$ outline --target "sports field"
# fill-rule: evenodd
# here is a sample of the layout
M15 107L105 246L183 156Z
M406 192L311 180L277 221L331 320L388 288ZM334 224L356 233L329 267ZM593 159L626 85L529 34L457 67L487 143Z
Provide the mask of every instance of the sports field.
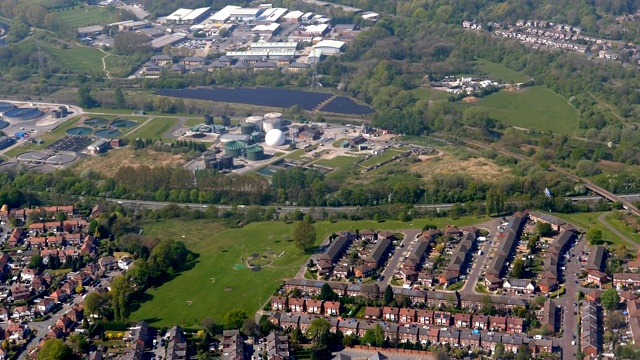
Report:
M139 127L127 134L127 138L133 139L137 138L158 140L163 138L164 134L169 130L178 123L178 119L166 118L158 118L152 120L148 122L144 125Z
M478 106L488 110L492 118L499 120L506 124L518 127L558 133L572 134L578 127L579 115L578 111L563 98L552 91L542 86L534 86L515 91L501 91L490 95L474 103L466 103L461 105L462 107L473 106Z
M292 240L292 235L297 224L285 224L280 222L254 223L239 229L222 229L220 225L207 220L184 221L180 220L169 220L150 224L144 227L144 234L162 239L169 238L184 241L189 249L200 255L194 268L180 274L172 280L157 288L149 289L146 295L150 298L131 314L132 320L146 320L155 326L166 327L178 324L189 327L198 326L203 318L210 317L221 323L226 312L239 307L251 315L260 308L279 286L283 278L292 277L308 259L307 255L298 250ZM319 221L315 226L318 236L317 243L328 234L341 230L370 228L375 229L398 229L416 227L420 228L427 223L443 227L450 223L462 226L483 222L483 218L466 217L455 220L447 219L422 219L407 223L392 221L380 223L369 221L354 222L350 221L332 223ZM251 254L268 255L273 261L257 273L241 266Z
M68 23L74 27L80 27L94 25L104 25L115 22L115 15L113 11L108 8L95 6L80 6L74 8L62 10L58 14Z

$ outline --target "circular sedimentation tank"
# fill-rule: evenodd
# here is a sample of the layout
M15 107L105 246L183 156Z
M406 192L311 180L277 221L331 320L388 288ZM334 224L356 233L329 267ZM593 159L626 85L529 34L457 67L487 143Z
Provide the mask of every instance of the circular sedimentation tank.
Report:
M76 127L66 130L66 134L69 135L89 135L94 131L90 128L86 127Z
M10 125L9 124L9 123L5 121L1 120L0 121L0 129L2 129Z
M264 157L264 151L263 147L256 145L252 146L251 146L246 149L246 156L248 160L254 161L258 161L263 159Z
M43 111L37 108L33 107L34 108L15 108L11 110L4 112L3 115L6 118L12 120L22 120L22 121L35 119L43 115L44 113Z
M121 131L117 129L103 129L105 130L100 130L95 132L94 135L95 136L108 139L116 137L122 134L122 131Z
M111 122L111 126L113 126L119 128L131 128L137 125L137 122L132 120L124 119L117 119Z
M254 131L255 126L254 123L248 122L243 122L245 123L241 123L240 126L241 134L246 135L251 135Z
M232 141L227 142L225 145L225 153L226 155L230 155L235 158L240 157L242 153L242 151L246 146L245 142L232 140Z
M103 118L91 118L83 121L83 122L85 125L97 127L106 125L108 122L108 120Z
M16 106L10 103L6 102L0 102L0 113L3 113L12 110L16 108Z

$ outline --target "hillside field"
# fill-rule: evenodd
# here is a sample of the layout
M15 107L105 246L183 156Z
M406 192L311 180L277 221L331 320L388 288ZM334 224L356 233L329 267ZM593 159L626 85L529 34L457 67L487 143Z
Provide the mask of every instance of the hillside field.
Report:
M253 223L238 229L222 229L219 224L206 220L168 220L150 224L144 228L144 234L162 239L172 239L184 241L189 249L199 254L195 267L180 274L170 281L156 288L149 289L145 295L149 300L136 305L131 320L145 320L158 327L168 327L177 324L189 327L197 327L204 318L210 317L220 324L228 311L236 308L243 309L251 316L261 307L280 285L283 279L293 277L308 260L309 256L296 248L292 238L297 223L286 224L281 222ZM420 228L427 223L443 227L450 223L462 226L483 222L486 218L466 217L454 220L446 218L434 219L421 219L406 223L391 221L380 223L368 221L317 222L315 226L318 236L316 244L333 232L351 229L387 229ZM251 254L269 255L273 259L271 264L264 266L261 271L254 272L246 268L236 270L236 266L244 263Z
M461 104L462 109L468 106L477 106L487 109L491 117L508 125L547 132L571 134L578 128L579 112L563 98L552 91L542 86L534 86L515 91L502 90L487 96L474 103Z

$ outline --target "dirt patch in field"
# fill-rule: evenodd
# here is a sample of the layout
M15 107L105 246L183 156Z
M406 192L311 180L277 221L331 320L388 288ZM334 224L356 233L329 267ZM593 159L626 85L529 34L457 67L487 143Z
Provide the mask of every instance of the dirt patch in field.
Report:
M228 292L232 291L232 288L226 287L228 288L224 288L225 293L226 292Z
M410 166L411 171L421 174L427 182L434 174L446 174L463 173L468 174L475 178L485 180L497 180L509 175L509 169L497 165L488 159L482 158L475 158L464 160L459 160L451 155L445 153L440 156L426 159L418 163L415 163Z
M479 101L479 99L477 97L473 96L468 96L462 99L462 101L466 103L473 103Z
M180 154L173 155L169 153L159 152L147 149L136 150L128 148L110 150L106 154L98 156L92 156L80 161L74 168L80 172L86 169L91 169L106 174L114 174L120 167L129 166L136 168L141 166L158 167L167 166L176 167L184 165L185 162L184 155Z

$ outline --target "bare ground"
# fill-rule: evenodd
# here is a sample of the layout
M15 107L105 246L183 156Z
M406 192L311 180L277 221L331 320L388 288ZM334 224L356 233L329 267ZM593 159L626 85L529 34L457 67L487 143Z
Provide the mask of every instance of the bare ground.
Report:
M136 168L142 166L156 167L169 166L180 166L184 165L185 161L184 155L180 154L173 155L169 153L159 152L147 149L135 150L126 146L125 148L109 150L106 154L98 156L93 156L86 158L73 167L80 172L89 168L108 175L116 172L120 167L129 166Z
M509 175L509 169L501 167L484 158L474 158L466 160L459 160L447 153L444 153L440 156L425 159L419 163L415 163L410 166L411 171L421 174L425 180L429 180L434 174L444 174L463 173L468 174L475 178L485 180L497 180Z

